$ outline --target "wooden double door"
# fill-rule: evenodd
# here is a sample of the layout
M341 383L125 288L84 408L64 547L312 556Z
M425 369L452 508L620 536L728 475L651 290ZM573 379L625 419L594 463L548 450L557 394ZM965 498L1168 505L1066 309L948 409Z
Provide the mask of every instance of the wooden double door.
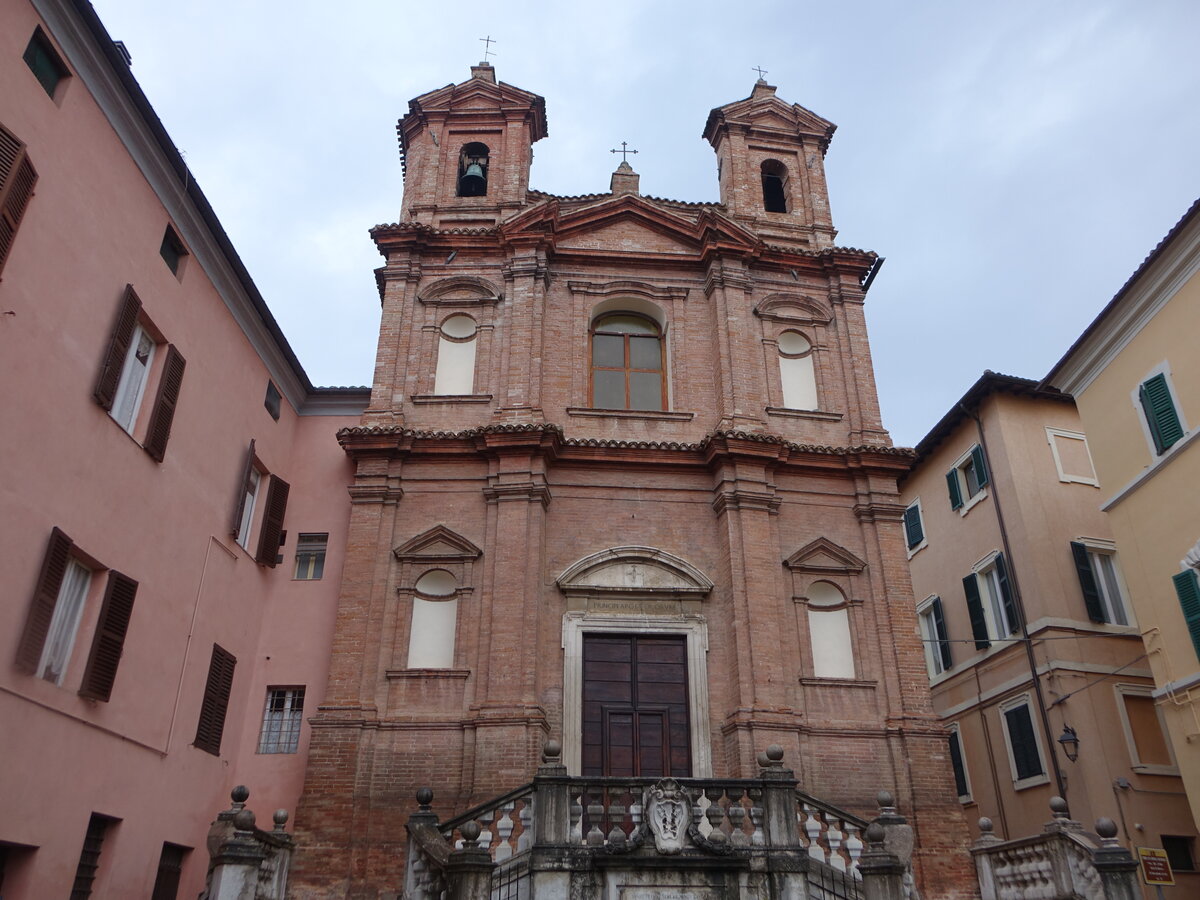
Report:
M584 776L691 776L691 759L686 638L682 636L605 634L584 634L583 643L582 749L581 768Z

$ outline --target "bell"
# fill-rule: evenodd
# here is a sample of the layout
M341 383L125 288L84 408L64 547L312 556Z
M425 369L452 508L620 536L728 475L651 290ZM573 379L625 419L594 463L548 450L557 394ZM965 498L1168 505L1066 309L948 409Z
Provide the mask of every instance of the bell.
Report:
M467 166L465 173L460 180L460 196L482 196L486 194L486 180L482 167L479 163L473 162Z

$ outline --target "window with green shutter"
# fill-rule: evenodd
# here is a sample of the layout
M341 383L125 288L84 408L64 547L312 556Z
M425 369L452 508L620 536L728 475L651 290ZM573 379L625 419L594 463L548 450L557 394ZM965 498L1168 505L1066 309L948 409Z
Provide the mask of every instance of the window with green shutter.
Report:
M968 452L964 454L946 474L947 484L952 509L957 510L964 515L984 494L984 489L990 481L982 446L974 445Z
M1200 658L1200 577L1194 569L1189 569L1173 576L1174 587L1177 594L1188 630L1199 660Z
M1184 431L1165 374L1159 373L1143 382L1139 389L1139 398L1154 444L1157 455L1163 454L1183 437Z
M904 515L904 524L907 548L912 550L922 544L925 539L919 501L914 503L906 508Z
M1045 768L1042 761L1029 706L1026 702L1003 710L1003 714L1009 745L1015 781L1019 782L1045 775Z

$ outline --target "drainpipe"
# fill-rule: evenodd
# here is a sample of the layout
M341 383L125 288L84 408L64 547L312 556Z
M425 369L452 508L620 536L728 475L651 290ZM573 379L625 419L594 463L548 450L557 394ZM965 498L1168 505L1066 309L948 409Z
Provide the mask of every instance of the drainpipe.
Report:
M1051 731L1046 703L1027 626L1027 618L1019 585L1016 565L1012 554L1001 506L998 485L995 480L996 471L991 462L982 421L976 413L960 403L959 408L975 422L984 460L993 488L992 497L1004 552L1007 563L1010 587L1018 614L1022 643L1025 649L1030 673L1046 741L1047 750L1053 769L1058 795L1066 799L1066 784L1057 755L1054 738Z

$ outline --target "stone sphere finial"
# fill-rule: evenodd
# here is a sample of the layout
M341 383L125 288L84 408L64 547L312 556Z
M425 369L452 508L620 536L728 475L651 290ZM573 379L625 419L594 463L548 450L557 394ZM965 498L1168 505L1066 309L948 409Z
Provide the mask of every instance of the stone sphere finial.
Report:
M1096 833L1103 839L1107 841L1115 838L1117 834L1117 828L1116 824L1111 818L1105 817L1100 817L1095 824Z
M233 802L239 804L244 804L250 795L248 788L244 785L238 785L232 789L230 796Z
M465 846L469 846L474 847L481 833L481 827L476 821L468 821L461 826L460 831Z
M888 808L894 806L894 797L888 790L880 790L877 795L877 803L880 808Z
M233 821L235 828L241 831L252 831L255 827L256 818L254 813L248 809L242 809L234 816Z
M771 744L766 749L765 754L769 761L774 764L780 764L784 756L784 750L782 746L778 744Z
M416 799L420 807L421 811L429 811L431 808L431 803L434 795L431 789L427 787L421 787L416 793Z
M871 822L865 830L864 836L869 844L878 845L884 842L886 833L882 825L878 822Z
M770 760L765 752L759 752L756 757L756 760L759 767L764 769L770 767Z
M272 818L275 826L275 831L283 831L289 818L289 814L287 810L282 808L276 810L273 814Z
M543 743L542 758L543 762L549 763L552 761L556 761L561 757L562 749L561 743L557 739L550 738Z
M981 817L978 821L978 826L982 834L989 835L993 833L994 829L993 821L987 817Z
M1064 819L1069 817L1069 808L1066 800L1059 796L1053 796L1049 802L1050 809L1056 819Z

